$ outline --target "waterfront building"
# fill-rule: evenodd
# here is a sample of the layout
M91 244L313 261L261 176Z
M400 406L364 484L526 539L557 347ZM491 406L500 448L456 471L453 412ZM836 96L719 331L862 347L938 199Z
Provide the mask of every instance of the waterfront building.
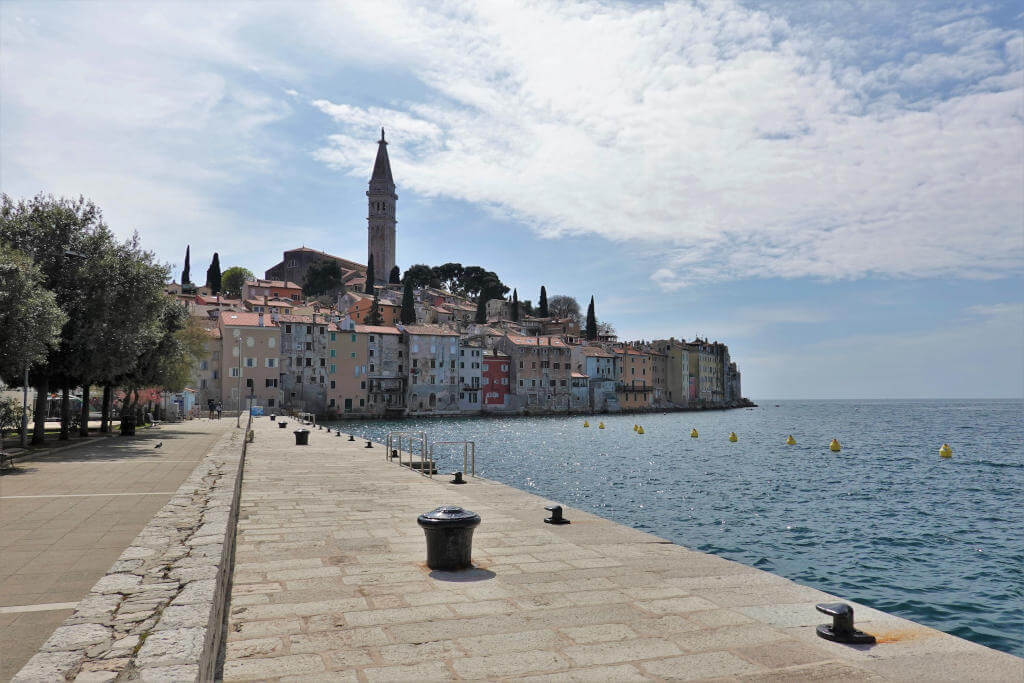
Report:
M570 410L578 412L591 410L591 406L589 382L589 377L583 373L572 371L570 374Z
M251 300L268 298L275 299L289 299L294 302L303 301L302 288L294 282L281 280L255 279L243 283L242 294L242 300Z
M508 355L494 350L485 350L481 358L481 386L483 397L482 409L486 412L499 412L507 410L511 407L510 400L513 396L510 386L510 359Z
M664 398L670 403L679 407L687 407L689 397L689 354L685 342L673 338L665 340L656 340L651 343L651 348L656 352L666 356L665 386Z
M223 367L220 400L226 410L245 409L247 400L251 395L254 404L269 409L275 409L281 406L282 392L280 385L280 331L277 323L263 314L247 312L225 312L220 313L218 327L221 337L220 355Z
M482 386L482 363L483 347L479 342L460 339L458 364L459 408L464 413L479 413L482 408L481 396Z
M386 284L396 260L396 210L397 194L391 171L384 131L382 127L377 154L367 192L368 204L368 258L373 257L375 282L370 284Z
M514 391L518 399L518 408L528 412L566 412L570 410L570 390L571 356L569 346L558 337L523 336L512 333L508 333L498 341L498 349L511 358L511 378Z
M395 417L404 415L406 410L408 348L403 335L399 329L393 326L373 326L356 324L354 329L357 334L366 334L367 353L366 380L367 403L369 412L374 415Z
M328 334L328 344L329 370L334 369L328 380L328 411L343 415L360 415L369 413L367 402L368 384L368 335L366 331L358 331L350 319L337 324L337 331L333 331Z
M409 415L458 414L459 410L458 395L459 391L457 363L458 359L459 336L457 332L434 325L400 325L404 345L408 350L409 361L406 405Z
M616 355L596 346L572 346L571 351L572 367L574 371L588 376L589 409L598 412L617 412L619 408L616 390L619 374L619 361Z
M687 344L689 355L691 387L691 394L690 398L703 407L712 406L721 401L722 395L722 376L721 361L715 348L705 339L696 338L692 343Z
M667 400L667 382L668 362L667 355L648 348L646 351L650 359L650 363L652 394L652 404L656 407L661 407Z
M620 408L624 410L642 410L651 408L653 404L653 390L650 373L651 361L648 354L630 346L616 346L611 349L619 360L616 394Z
M282 358L280 377L283 394L283 405L285 409L302 412L325 413L328 406L328 397L330 366L329 332L336 327L325 318L314 314L310 316L298 315L283 315L277 317L280 331L280 350Z

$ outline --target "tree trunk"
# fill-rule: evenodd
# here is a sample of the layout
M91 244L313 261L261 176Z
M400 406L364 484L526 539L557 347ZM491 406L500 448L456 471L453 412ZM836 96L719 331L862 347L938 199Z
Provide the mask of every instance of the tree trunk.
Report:
M71 418L70 403L70 387L62 387L61 408L61 417L60 440L69 440Z
M45 428L48 404L48 392L49 386L48 379L42 378L35 384L36 395L34 413L34 417L33 434L31 444L35 445L44 443L45 437Z
M90 387L88 382L83 382L82 393L82 398L81 421L79 435L82 437L88 437L89 433L89 420L90 408L89 403Z
M101 412L101 420L100 433L110 433L110 414L112 398L112 388L109 384L105 384L103 390L103 394Z

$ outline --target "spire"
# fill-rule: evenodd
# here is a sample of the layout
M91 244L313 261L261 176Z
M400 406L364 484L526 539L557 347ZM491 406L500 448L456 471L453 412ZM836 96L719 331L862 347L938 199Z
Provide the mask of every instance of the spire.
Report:
M387 143L385 139L384 130L382 126L381 133L381 138L378 142L379 146L371 178L371 184L375 181L383 181L393 187L394 183L390 166L389 159L386 148Z

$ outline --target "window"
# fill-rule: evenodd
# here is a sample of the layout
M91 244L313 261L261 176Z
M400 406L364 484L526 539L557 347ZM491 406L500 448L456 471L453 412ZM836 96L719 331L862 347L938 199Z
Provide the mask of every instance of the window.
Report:
M371 334L370 336L369 334L369 340L370 342L374 342L375 340L375 336Z
M319 378L319 382L320 384L324 384L325 382L325 377L321 375Z
M501 366L501 370L502 372L506 372L509 370L509 366L506 364L502 364ZM520 367L522 367L522 364L520 364Z
M368 352L368 356L373 357L374 355L374 349L369 349Z
M556 386L556 380L550 380L549 386L553 387ZM563 381L563 386L564 384L564 379Z
M253 386L253 382L252 378L247 378L245 382L245 386L248 388L252 388Z
M502 385L508 385L508 378L502 378Z
M418 366L418 359L413 359L412 362L412 366L413 368L417 368Z
M322 357L319 359L320 363L320 367L326 367L326 358Z
M312 335L312 326L306 326L306 334L308 335Z
M276 346L276 338L274 337L270 337L267 342L268 346L268 348L275 348Z
M397 356L398 358L402 358L403 356L403 352L402 350L398 350Z
M360 384L360 388L362 389L366 389L366 382L364 381L363 380Z
M357 341L357 338L355 333L351 334L351 342L354 343Z
M273 368L277 367L277 359L275 358L269 358L265 359L266 368Z
M333 407L336 405L334 397L329 400L329 407Z
M334 342L335 340L336 342L336 336L337 336L335 332L331 332L330 335L330 341Z
M336 349L330 349L329 355L331 358L335 358L337 354L336 353Z
M375 366L372 362L370 365L369 363L369 370L370 372L374 372L375 370Z
M205 371L208 367L208 362L204 360L200 362L200 369Z
M355 359L357 354L355 352L351 352L350 357L350 358Z
M302 383L302 375L297 373L295 376L295 383Z
M359 400L359 405L360 407L364 407L365 403L365 400L361 398Z
M481 382L483 386L489 384L489 378L485 377L483 377Z
M290 324L286 324L285 327L285 333L287 334L291 334L292 332L292 327Z
M310 342L305 342L305 350L312 350L312 343Z
M213 370L212 375L212 379L218 379L219 375L219 371L215 370Z
M541 368L549 368L549 362L547 361L541 361Z
M331 380L330 383L330 387L331 389L335 389L336 387L336 382L335 380Z
M522 387L524 386L524 380L520 379L519 382L519 386Z
M411 344L410 353L414 353L418 352L418 344Z
M566 380L562 379L564 380L561 380L561 386L566 386Z
M460 369L464 369L465 367L465 363L460 361L459 366Z
M313 358L306 358L305 361L305 366L307 367L311 367L312 359Z
M483 365L482 370L485 372L489 371L489 364L487 363L483 363Z
M318 332L319 330L319 334L321 335L325 334L325 327L321 326L320 326Z
M553 363L553 369L559 369L560 367L560 363L558 362Z
M235 367L231 367L230 369L229 367L229 377L236 378L240 376L240 372L239 368Z
M435 359L431 359L430 362L430 367L433 368L431 369L436 368L436 363Z
M267 388L276 387L277 385L278 380L274 379L266 379L265 382L265 388Z
M267 401L268 407L274 407L275 405L275 399L271 398L270 397Z
M328 370L330 374L334 374L336 371L336 366L335 364L331 364L328 369Z
M450 368L454 370L455 368L455 362L456 362L453 358L450 362Z

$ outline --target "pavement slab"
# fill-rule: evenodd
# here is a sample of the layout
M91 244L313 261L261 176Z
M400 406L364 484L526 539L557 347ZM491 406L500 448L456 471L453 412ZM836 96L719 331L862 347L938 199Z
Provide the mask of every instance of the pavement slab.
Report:
M371 681L511 679L545 681L642 680L921 680L1024 680L1023 660L854 603L859 629L886 635L878 645L851 647L818 639L813 626L827 621L813 606L842 599L768 573L682 547L576 509L564 508L570 525L553 526L542 523L550 501L498 483L468 476L464 486L450 485L448 475L430 478L388 459L383 448L313 430L307 446L296 446L290 430L280 430L267 419L256 419L243 477L223 676L227 680L348 680ZM415 517L442 505L457 505L481 514L482 522L473 535L473 568L461 572L431 571L425 564L425 539Z

